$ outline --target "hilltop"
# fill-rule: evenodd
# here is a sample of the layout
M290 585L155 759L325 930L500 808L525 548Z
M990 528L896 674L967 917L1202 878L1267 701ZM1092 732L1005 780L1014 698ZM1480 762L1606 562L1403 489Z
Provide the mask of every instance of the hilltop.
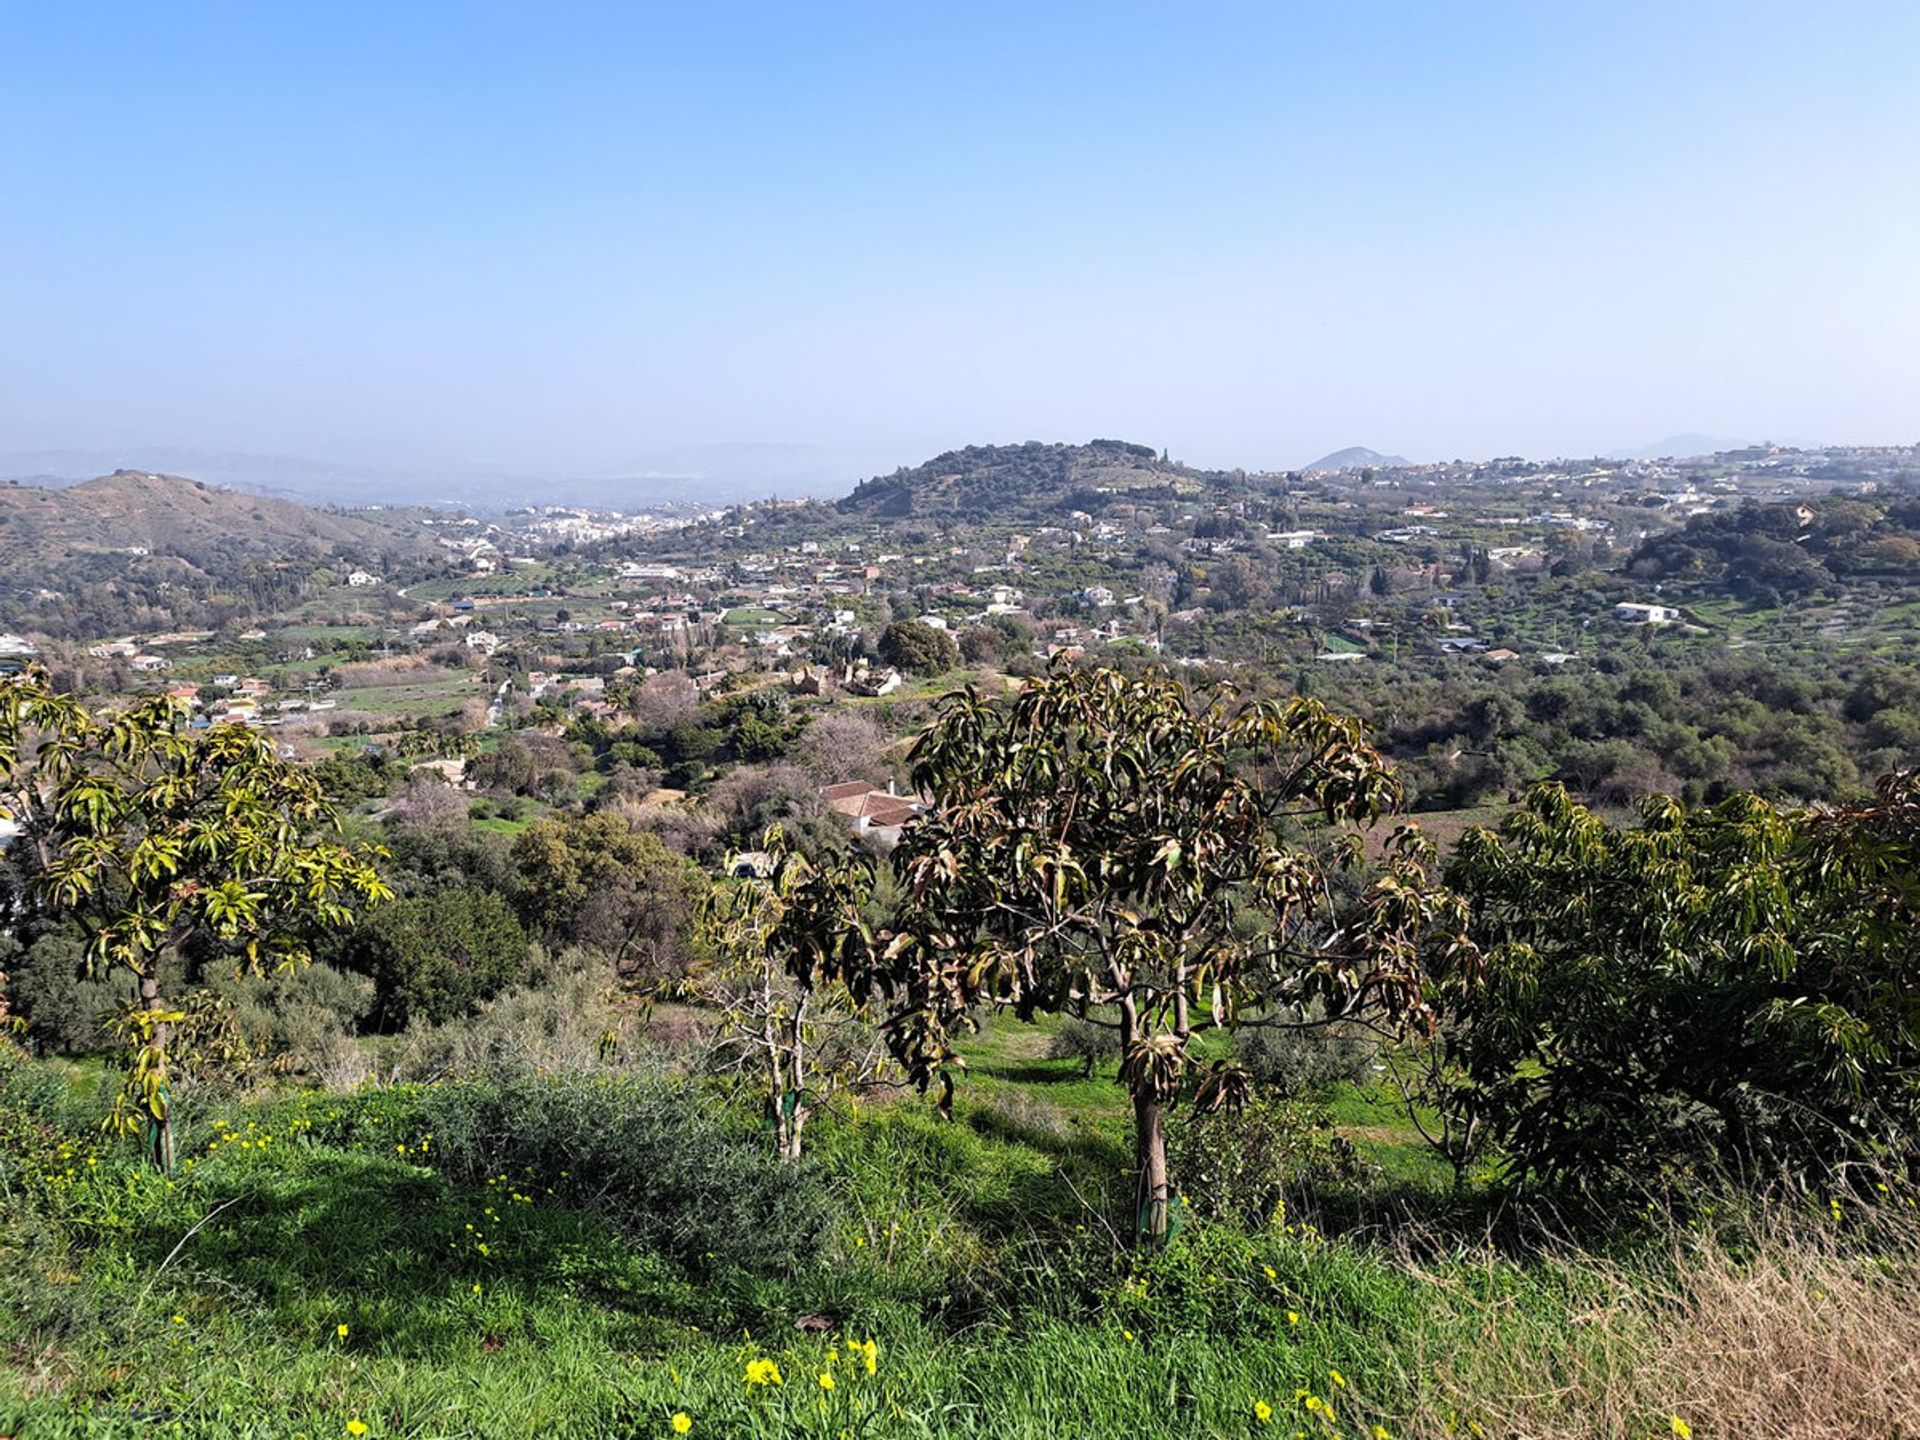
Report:
M392 528L357 516L321 511L290 501L229 490L179 476L121 471L62 489L0 486L0 565L57 565L63 557L91 552L137 549L186 556L214 544L262 553L285 553L305 549L424 549Z
M1094 440L1081 445L1035 442L1016 445L972 446L944 453L920 465L865 481L838 505L842 512L876 518L1044 515L1078 508L1091 510L1116 492L1149 491L1164 495L1183 489L1193 493L1218 477L1169 460L1149 446L1113 440Z
M316 567L350 565L378 572L434 556L431 533L409 522L414 512L389 511L376 516L317 510L295 502L229 490L175 475L122 471L60 490L13 484L0 486L0 596L11 624L58 635L75 623L74 602L84 594L93 617L124 613L123 626L149 615L158 623L184 623L192 608L215 597L247 590L266 568L285 570L288 585Z
M1304 473L1330 472L1367 468L1385 469L1405 467L1413 463L1403 457L1379 452L1366 447L1353 446L1330 453L1302 468Z

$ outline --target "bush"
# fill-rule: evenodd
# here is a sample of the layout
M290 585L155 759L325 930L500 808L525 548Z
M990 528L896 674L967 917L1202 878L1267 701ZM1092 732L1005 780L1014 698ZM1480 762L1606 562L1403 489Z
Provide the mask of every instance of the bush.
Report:
M7 989L14 1012L25 1024L28 1038L43 1051L58 1053L89 1052L108 1048L111 1040L102 1018L119 1013L132 999L131 985L119 979L95 978L88 972L84 940L79 934L58 929L42 935L17 958L7 962Z
M428 1081L445 1076L476 1076L527 1067L543 1070L582 1070L618 1055L619 1042L628 1014L615 1007L611 993L615 979L610 962L594 952L570 950L549 963L536 945L527 984L512 987L480 1005L474 1014L439 1025L417 1024L384 1045L379 1069L397 1080Z
M1327 1026L1301 1030L1247 1028L1234 1035L1234 1054L1260 1087L1284 1098L1302 1098L1341 1083L1357 1083L1365 1078L1377 1052L1377 1044L1366 1034L1350 1027Z
M1085 1078L1091 1079L1102 1061L1118 1059L1120 1051L1118 1029L1098 1024L1072 1016L1066 1016L1050 1038L1046 1054L1049 1059L1071 1059L1083 1064Z
M1300 1103L1265 1101L1250 1105L1243 1112L1188 1116L1186 1123L1170 1127L1169 1165L1176 1191L1195 1215L1253 1230L1263 1229L1283 1218L1288 1187L1357 1182L1366 1173L1350 1142L1339 1136L1320 1108Z
M348 1101L337 1122L355 1138L373 1138L390 1150L395 1130L431 1137L431 1162L456 1182L482 1186L501 1178L597 1216L649 1249L668 1256L697 1275L734 1270L760 1274L787 1273L810 1263L827 1224L831 1206L820 1173L809 1164L777 1162L763 1138L729 1123L718 1102L667 1078L619 1078L576 1073L548 1076L521 1073L383 1091L369 1102Z
M399 1029L415 1018L438 1022L464 1014L524 974L528 953L527 936L504 900L490 890L450 889L380 907L346 938L338 951L341 964L371 977L375 984L374 1022L383 1029Z
M273 1062L280 1069L313 1073L333 1061L342 1041L350 1041L356 1022L369 1012L375 997L375 983L365 976L343 972L325 964L313 964L288 972L259 975L224 976L214 979L210 987L232 1006L235 1025L248 1050Z

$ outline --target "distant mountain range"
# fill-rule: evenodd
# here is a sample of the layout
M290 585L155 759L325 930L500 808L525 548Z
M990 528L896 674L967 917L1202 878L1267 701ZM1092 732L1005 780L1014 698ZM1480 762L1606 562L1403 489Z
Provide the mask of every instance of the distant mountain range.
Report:
M1356 446L1335 451L1301 468L1304 473L1331 472L1366 468L1387 469L1407 466L1414 463L1401 456L1381 453L1365 447Z

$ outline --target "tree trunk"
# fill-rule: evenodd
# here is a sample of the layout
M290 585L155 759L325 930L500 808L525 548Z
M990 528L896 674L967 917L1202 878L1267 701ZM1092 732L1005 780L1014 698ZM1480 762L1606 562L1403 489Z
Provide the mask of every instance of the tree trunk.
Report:
M1136 1242L1146 1248L1159 1248L1168 1237L1170 1189L1167 1162L1164 1104L1153 1095L1143 1093L1134 1096L1137 1184Z
M810 1114L810 1109L803 1104L796 1104L792 1114L786 1123L780 1151L781 1158L786 1161L798 1161L802 1154L802 1136L805 1123Z
M145 1083L142 1095L143 1150L149 1160L165 1174L172 1175L174 1167L174 1144L171 1125L169 1078L167 1067L167 1045L171 1026L163 1021L151 1024L146 1046L148 1052ZM140 995L143 1007L149 1014L163 1011L158 975L147 973L140 977Z

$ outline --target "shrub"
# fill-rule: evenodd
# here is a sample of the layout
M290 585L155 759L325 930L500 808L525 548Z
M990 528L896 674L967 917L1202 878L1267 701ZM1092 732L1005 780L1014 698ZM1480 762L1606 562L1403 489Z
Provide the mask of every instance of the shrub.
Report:
M235 1025L249 1051L273 1062L278 1069L311 1072L332 1059L340 1041L351 1036L355 1023L372 1008L375 983L364 976L343 972L325 964L314 964L291 971L262 975L223 976L212 979L211 988L232 1006Z
M431 1162L456 1182L483 1186L505 1175L507 1189L517 1185L594 1214L643 1245L702 1275L733 1270L764 1274L789 1272L808 1264L828 1223L828 1194L819 1172L808 1164L776 1162L759 1136L731 1124L718 1102L681 1083L659 1077L519 1073L401 1088L346 1102L338 1123L353 1138L376 1139L389 1149L397 1128L431 1138Z
M1343 1082L1354 1083L1365 1078L1379 1047L1366 1033L1349 1027L1328 1026L1300 1030L1249 1028L1235 1032L1234 1055L1261 1087L1286 1098L1301 1098Z
M528 953L526 934L504 900L490 890L452 889L394 902L378 910L348 936L340 948L340 963L371 977L375 984L374 1022L384 1029L399 1029L415 1018L440 1022L465 1013L523 975Z
M1170 1130L1169 1165L1176 1189L1194 1214L1258 1231L1284 1215L1284 1199L1289 1186L1355 1182L1365 1173L1351 1143L1339 1136L1319 1108L1297 1102L1261 1101L1237 1113L1194 1114Z
M614 979L610 963L592 951L570 950L550 962L536 945L527 984L512 987L480 1005L473 1015L438 1025L417 1024L384 1045L380 1069L397 1080L427 1081L446 1076L475 1076L528 1067L543 1070L582 1070L608 1058L609 1040L617 1041L628 1016L615 1006L611 993Z
M1119 1054L1119 1032L1115 1027L1098 1024L1072 1016L1066 1016L1050 1038L1046 1052L1049 1059L1070 1059L1082 1063L1085 1078L1091 1079L1101 1062L1110 1060L1117 1061Z
M8 993L17 1016L25 1022L27 1037L44 1051L67 1053L103 1050L112 1042L102 1019L123 1010L132 997L132 986L122 978L97 978L88 973L83 936L66 930L54 930L40 936L18 958L8 962Z

